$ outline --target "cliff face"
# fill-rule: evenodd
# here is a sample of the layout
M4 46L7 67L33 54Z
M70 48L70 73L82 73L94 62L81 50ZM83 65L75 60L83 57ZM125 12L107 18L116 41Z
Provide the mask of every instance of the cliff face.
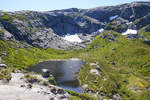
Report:
M80 9L74 8L61 10L57 10L44 12L28 11L6 12L0 11L0 35L1 39L10 40L10 39L15 40L23 41L29 44L37 47L46 48L50 47L53 48L65 48L69 46L73 46L74 44L63 39L62 37L67 34L80 34L80 38L84 40L89 40L92 33L93 36L93 32L97 32L98 30L103 28L106 30L114 30L121 33L128 29L128 28L137 30L149 24L150 24L150 19L149 15L150 9L150 2L133 2L133 3L114 6L101 7L90 9ZM84 38L88 36L90 37L86 38Z

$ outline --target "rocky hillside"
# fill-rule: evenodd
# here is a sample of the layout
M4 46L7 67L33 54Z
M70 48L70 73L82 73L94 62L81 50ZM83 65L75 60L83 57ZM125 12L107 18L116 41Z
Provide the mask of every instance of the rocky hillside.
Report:
M150 2L133 2L133 3L114 6L98 7L99 8L87 9L80 9L74 8L59 10L41 12L31 11L24 11L8 12L0 11L0 37L2 40L6 40L21 41L36 47L47 48L52 48L63 49L67 47L73 46L86 47L81 43L83 43L88 44L89 40L93 39L94 36L98 34L104 29L105 30L113 30L118 32L121 33L125 32L128 29L132 29L137 30L149 24L150 24L150 13L149 15L150 9ZM75 34L80 34L76 36L82 40L82 41L76 43L67 41L64 37L67 35L73 35Z
M150 96L150 12L150 2L133 2L133 3L114 6L101 7L89 9L79 9L75 8L60 10L40 12L32 11L22 11L10 12L0 11L0 100L23 100L24 96L26 96L32 100L38 99L43 100L149 100ZM50 60L67 59L71 58L79 58L86 62L81 68L79 73L76 73L80 83L83 93L76 93L75 91L65 90L51 84L55 84L55 75L49 75L49 77L45 78L39 74L27 71L28 68L41 62ZM42 71L46 74L48 72ZM56 50L58 49L64 49L62 50ZM71 66L69 67L76 68Z

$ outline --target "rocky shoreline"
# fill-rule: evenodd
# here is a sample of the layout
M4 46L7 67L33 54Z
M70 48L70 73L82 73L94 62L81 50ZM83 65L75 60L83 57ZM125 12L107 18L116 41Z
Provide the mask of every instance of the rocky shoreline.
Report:
M35 74L31 74L29 75L35 78L35 79L30 79L26 77L28 74L20 72L18 73L11 73L11 79L9 81L3 80L0 81L0 100L36 100L34 99L39 100L70 100L70 98L69 94L62 89L56 86L50 84L46 84L47 79L44 78L40 75ZM38 80L36 80L37 77ZM39 80L41 81L38 81Z

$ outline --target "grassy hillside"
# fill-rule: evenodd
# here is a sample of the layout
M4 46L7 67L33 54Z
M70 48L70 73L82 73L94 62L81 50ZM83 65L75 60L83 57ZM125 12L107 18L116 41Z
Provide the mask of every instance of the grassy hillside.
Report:
M87 63L81 70L79 74L79 78L81 81L82 85L87 84L88 84L89 91L90 90L95 92L98 91L105 93L107 96L111 98L114 94L118 93L122 96L123 100L125 99L134 100L148 100L150 97L150 91L146 89L150 86L150 81L149 83L150 77L150 46L144 43L144 40L131 39L127 39L123 36L121 36L115 32L111 31L107 31L102 34L98 35L88 48L83 51L80 51L83 53L77 53L79 58L85 59ZM93 69L97 68L97 66L101 66L102 70L99 75L94 74L90 73L90 70ZM114 35L114 36L118 37L115 41L110 41L111 39L109 35L106 39L102 39L103 35L109 34L110 33ZM92 66L91 67L90 63L96 63L99 65ZM97 79L97 83L93 82Z
M150 25L148 25L146 26L141 28L138 32L140 35L146 37L148 39L150 39Z
M25 48L24 49L23 44L19 43L15 43L10 41L4 41L0 40L0 54L3 60L3 63L5 63L10 67L18 68L20 69L25 68L29 66L37 63L44 60L53 59L63 59L67 57L68 56L66 52L64 51L52 49L49 48L44 50L44 49L32 47L33 46L28 46Z
M98 35L89 46L85 49L80 50L76 51L65 51L50 49L41 49L30 46L28 46L24 48L21 47L25 46L21 43L15 43L11 41L4 41L0 40L0 54L3 60L2 63L8 64L9 68L16 68L23 69L28 67L41 61L52 59L65 59L73 57L77 57L82 59L86 61L86 64L82 67L78 77L79 77L81 84L83 85L87 84L88 86L88 90L92 91L94 93L99 92L103 93L103 98L112 98L113 95L118 93L123 99L124 100L149 100L150 96L150 90L147 90L150 86L150 45L146 44L145 44L144 40L140 39L128 39L124 36L123 36L116 32L112 31L106 31L101 34ZM89 98L95 98L87 94L80 94L72 92L68 92L73 95L72 96L72 100L86 100ZM96 69L98 66L102 68L102 71L99 71L99 74L96 74L90 73L91 68L92 69ZM91 63L95 63L97 65L92 65Z

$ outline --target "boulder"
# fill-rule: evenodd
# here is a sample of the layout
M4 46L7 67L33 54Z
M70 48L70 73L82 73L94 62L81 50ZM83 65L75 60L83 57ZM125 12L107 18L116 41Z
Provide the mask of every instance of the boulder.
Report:
M59 89L57 90L58 94L65 94L65 91L63 89Z
M7 67L7 65L5 64L0 64L0 67Z
M88 85L86 84L85 83L82 87L83 90L87 90L88 89Z
M101 96L99 96L99 100L103 100L103 97Z
M102 71L102 69L99 65L96 69L99 71Z
M94 80L94 82L96 85L98 81L96 80Z
M54 89L51 89L51 92L56 95L57 93L57 92L56 88L52 88Z
M96 69L92 69L91 68L90 73L94 74L99 75L99 71Z
M33 87L32 84L29 83L27 86L28 89L31 89Z
M42 69L42 76L45 77L45 78L50 76L50 73L48 69Z
M112 50L116 50L116 48L112 48Z
M63 95L59 97L60 100L68 98L64 95Z
M113 94L113 100L121 100L121 96L119 94L115 94L114 96Z

